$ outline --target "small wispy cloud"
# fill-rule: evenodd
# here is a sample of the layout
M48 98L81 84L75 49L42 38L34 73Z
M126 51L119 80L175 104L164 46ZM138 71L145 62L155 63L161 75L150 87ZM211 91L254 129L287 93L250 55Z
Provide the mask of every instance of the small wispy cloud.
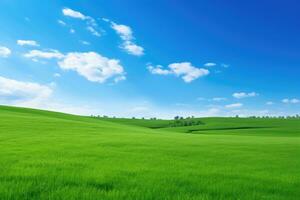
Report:
M86 18L88 17L84 15L80 12L73 10L69 8L64 8L62 11L64 15L70 17L79 19L84 20L88 19Z
M196 79L197 79L200 77L205 76L209 74L209 70L202 68L198 68L194 66L189 62L184 62L180 63L173 63L168 65L168 69L164 69L161 65L154 66L150 65L147 67L150 72L150 73L160 75L167 75L172 74L182 78L185 81L183 82L189 83Z
M75 31L72 27L70 30L71 35L72 34L76 33L75 32Z
M233 95L233 97L238 99L250 97L255 97L259 95L258 93L254 92L247 93L245 92L235 92L237 93L233 93L232 97Z
M33 50L29 51L30 52L24 54L24 57L34 59L40 59L38 58L45 59L53 59L51 58L60 59L64 57L64 55L63 54L56 50L49 50L45 51L39 50Z
M67 25L64 21L60 20L56 21L59 22L57 23L63 26L66 26Z
M11 51L8 47L2 46L0 46L0 57L6 58L10 56L12 52Z
M39 46L40 46L39 43L33 40L17 40L17 44L20 46L36 46L34 47Z
M59 73L54 73L53 76L57 78L61 77L61 74Z
M144 48L140 46L139 46L134 43L130 41L125 41L121 46L122 50L123 49L129 54L137 56L142 56L144 53Z
M221 66L225 68L228 68L230 65L222 63Z
M300 103L300 100L295 98L290 99L286 98L282 100L283 103L288 104L295 104Z
M211 101L224 101L228 99L224 97L215 97L211 99L213 100Z
M90 45L90 42L89 42L82 40L79 42L84 45Z
M122 24L118 24L107 19L105 21L109 22L111 23L111 27L120 37L123 41L122 45L120 45L120 48L124 50L129 54L137 56L141 56L144 55L144 49L143 47L138 45L134 42L135 38L133 36L133 32L131 28L131 27Z
M111 22L111 28L116 31L116 33L120 36L122 40L127 41L129 41L133 39L133 34L132 30L129 26L121 24L117 24L113 22Z
M207 67L212 67L217 65L218 64L211 62L207 62L209 63L205 63L204 66Z
M225 108L230 108L228 109L235 108L239 108L243 106L243 104L241 103L235 103L231 104L225 105Z
M101 35L98 31L94 30L96 29L91 26L88 26L87 29L91 34L95 36L100 37Z
M98 26L95 19L89 16L85 15L82 13L69 8L63 8L62 11L63 15L69 17L82 20L87 22L86 23L87 27L86 26L87 31L88 31L93 35L99 37L101 36L100 32L97 30L96 29ZM58 23L64 26L66 26L66 23L60 20L59 19Z

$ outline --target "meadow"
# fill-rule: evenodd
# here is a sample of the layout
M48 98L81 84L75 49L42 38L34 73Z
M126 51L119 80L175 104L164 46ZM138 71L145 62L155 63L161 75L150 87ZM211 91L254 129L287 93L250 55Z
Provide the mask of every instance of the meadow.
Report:
M181 199L191 200L196 199L205 200L228 199L232 200L273 199L295 200L300 198L300 119L261 119L239 118L200 118L201 124L197 125L172 127L173 120L159 120L96 118L30 109L0 106L0 199L15 200L33 199L40 200L48 199L52 200L73 199L125 199L148 200L152 199L165 200Z

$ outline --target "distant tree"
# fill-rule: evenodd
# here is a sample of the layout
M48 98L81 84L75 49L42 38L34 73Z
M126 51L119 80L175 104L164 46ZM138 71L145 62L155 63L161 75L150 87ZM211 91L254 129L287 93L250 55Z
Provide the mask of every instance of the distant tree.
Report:
M175 116L174 119L174 120L178 120L179 118L179 116Z

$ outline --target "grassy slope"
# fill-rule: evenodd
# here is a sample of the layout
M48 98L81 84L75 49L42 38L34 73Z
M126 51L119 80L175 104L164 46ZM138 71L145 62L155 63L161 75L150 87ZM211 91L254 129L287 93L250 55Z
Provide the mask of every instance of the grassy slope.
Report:
M194 127L155 129L147 128L149 122L133 123L129 124L123 121L110 121L43 111L5 107L0 107L0 199L177 199L297 199L300 195L300 122L293 120L258 120L210 118L203 119L205 125ZM220 130L226 127L251 127L264 127L264 128ZM190 134L184 133L191 129L197 129ZM207 129L203 131L198 129Z
M153 129L158 129L166 131L197 134L217 134L244 135L275 136L300 136L300 119L270 119L262 118L258 119L248 118L221 118L216 117L212 118L198 118L204 124L195 126L169 127L173 120L147 120L137 119L115 118L100 118L104 121L114 122L119 124L134 125L134 126L147 127Z

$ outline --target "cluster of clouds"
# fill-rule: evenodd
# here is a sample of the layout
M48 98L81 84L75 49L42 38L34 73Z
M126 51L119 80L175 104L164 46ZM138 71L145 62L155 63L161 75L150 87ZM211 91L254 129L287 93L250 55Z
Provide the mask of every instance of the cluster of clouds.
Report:
M202 68L198 68L194 66L189 62L183 62L179 63L173 63L168 65L168 68L164 68L163 66L159 65L156 66L148 65L148 67L147 67L150 72L150 73L160 75L174 75L182 78L184 82L189 83L197 78L205 76L209 74L209 70Z
M122 24L118 24L108 19L104 18L102 19L110 24L110 27L119 35L123 42L120 46L121 50L122 49L129 54L136 56L140 56L144 55L144 48L136 44L134 40L133 33L131 27ZM63 7L62 12L64 16L73 18L81 20L86 22L87 25L86 28L91 34L95 36L100 37L101 35L100 31L96 30L98 29L98 25L95 19L89 16L87 16L78 11L68 8L64 8ZM63 26L67 26L67 23L61 20L58 20L58 23ZM73 28L69 28L71 33L75 33L75 31ZM89 44L85 40L83 44Z
M101 36L101 34L98 30L97 32L98 25L95 19L89 16L87 16L78 11L73 10L69 8L64 8L63 7L62 12L64 16L73 18L81 20L86 22L86 30L90 32L93 35L99 37ZM60 20L58 20L58 23L64 26L68 25L64 22L65 21ZM72 27L70 30L71 33L74 33L75 31Z
M43 61L52 59L56 61L58 66L65 71L69 70L74 71L88 80L94 82L103 83L110 79L113 79L115 83L126 79L126 72L118 59L114 59L108 58L94 51L86 52L75 52L61 53L60 51L53 49L39 49L32 49L22 55L25 57L30 59L35 62L46 63ZM181 78L184 82L189 83L201 77L208 75L210 72L208 69L195 67L189 62L181 62L179 63L172 63L168 65L168 68L164 69L161 65L154 66L146 65L151 74L165 75L173 75ZM122 41L121 48L131 55L140 56L144 55L144 48L136 44L131 27L123 24L118 24L108 19L104 18L102 20L110 24L110 26L119 36ZM95 19L80 12L69 8L62 8L62 14L66 17L82 20L86 22L86 29L96 36L102 36L96 29L98 25ZM40 44L34 40L22 40L17 40L17 45L31 47L40 47ZM0 57L7 57L11 54L11 50L8 47L0 46ZM212 67L217 65L216 63L210 62L204 64L204 67ZM62 20L58 20L58 23L63 26L67 26L67 23ZM80 42L85 45L89 45L89 42L80 40ZM70 32L74 33L76 31L71 28Z

